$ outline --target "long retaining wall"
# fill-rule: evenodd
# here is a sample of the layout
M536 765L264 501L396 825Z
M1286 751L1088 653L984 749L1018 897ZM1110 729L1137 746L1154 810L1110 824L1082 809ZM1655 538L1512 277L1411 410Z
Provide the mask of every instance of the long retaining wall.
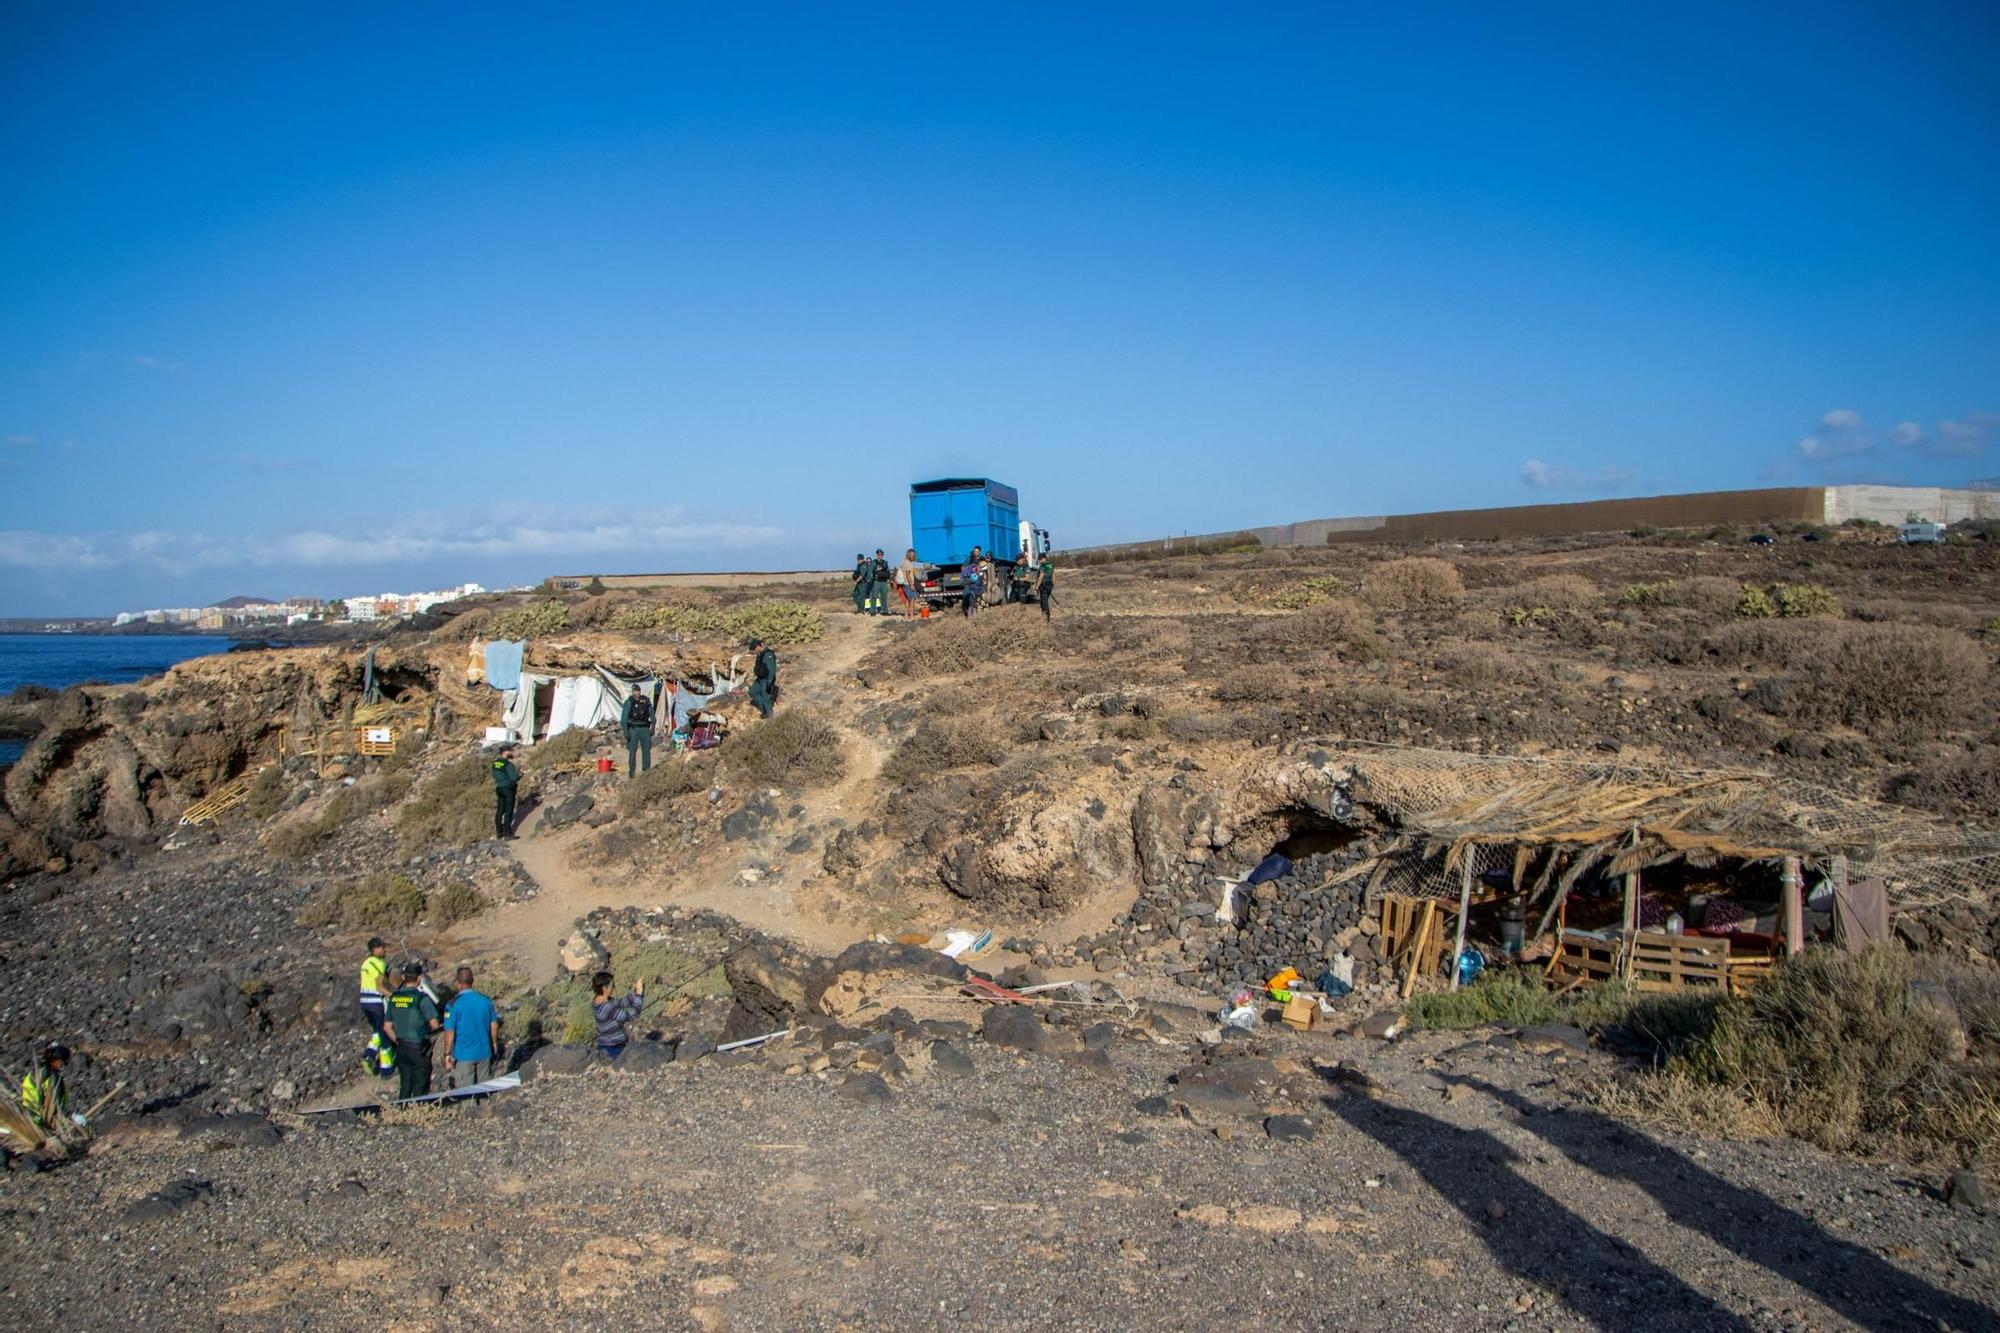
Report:
M1753 489L1406 514L1317 519L1224 532L1076 549L1075 554L1171 554L1197 546L1212 548L1253 537L1265 547L1319 546L1363 542L1422 542L1579 535L1625 531L1637 528L1698 528L1721 524L1749 526L1806 522L1836 524L1856 517L1897 525L1913 515L1947 524L1968 518L2000 518L2000 493L1965 489L1868 486Z

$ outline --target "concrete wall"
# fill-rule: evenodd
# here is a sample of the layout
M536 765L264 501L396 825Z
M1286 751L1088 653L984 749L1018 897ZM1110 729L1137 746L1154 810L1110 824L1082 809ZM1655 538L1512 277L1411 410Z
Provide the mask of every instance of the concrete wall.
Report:
M1892 525L1902 524L1913 514L1922 519L1947 524L1974 518L2000 518L2000 493L1948 488L1847 485L1827 488L1825 522L1835 525L1856 517Z
M1704 493L1387 516L1371 528L1332 530L1322 539L1328 544L1362 541L1409 541L1464 540L1575 535L1622 531L1638 527L1685 528L1724 524L1821 522L1825 504L1823 488L1804 487Z
M551 576L561 588L580 589L596 577L606 589L637 589L671 587L737 587L767 584L809 584L839 581L844 583L848 575L841 571L791 571L751 572L626 574L579 574Z

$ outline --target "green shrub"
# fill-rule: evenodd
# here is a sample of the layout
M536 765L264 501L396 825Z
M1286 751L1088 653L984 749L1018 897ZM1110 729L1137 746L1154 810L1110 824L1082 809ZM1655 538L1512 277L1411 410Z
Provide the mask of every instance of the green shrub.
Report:
M914 732L903 740L882 768L882 777L904 788L912 788L938 773L954 769L997 763L1005 755L1000 740L982 722L945 718L932 718L923 720Z
M655 603L618 608L609 618L610 628L629 631L652 630L667 630L690 635L720 632L725 625L722 613L712 607L680 603Z
M1981 637L1991 640L2000 638L2000 615L1984 621L1978 632Z
M1740 592L1735 609L1737 615L1752 618L1770 618L1776 616L1777 610L1769 595L1763 589L1745 583Z
M1770 596L1778 615L1785 618L1838 617L1843 613L1839 601L1831 592L1819 585L1795 585L1779 583L1772 586Z
M466 847L493 834L493 803L490 759L476 753L452 762L419 789L414 797L399 811L395 823L399 848L405 851L435 847Z
M1287 610L1300 610L1320 604L1335 596L1343 586L1343 581L1335 576L1316 576L1307 578L1276 593L1270 600L1274 607Z
M824 621L819 612L805 603L789 600L770 599L753 602L723 614L723 628L733 636L744 639L756 638L775 645L797 645L817 641L824 634Z
M564 1044L576 1045L592 1041L595 1036L595 1015L590 997L584 996L573 999L568 1006L562 1040Z
M550 599L496 614L488 623L487 631L498 639L522 640L563 631L569 627L569 607L562 601Z
M1626 585L1619 597L1620 604L1631 605L1659 605L1667 601L1673 585L1671 581L1637 582Z
M442 928L477 915L485 909L486 903L481 894L469 884L452 880L428 895L427 912L432 922Z
M404 927L415 923L423 914L426 901L423 891L408 877L398 873L379 873L330 885L309 898L298 914L302 924L315 927L333 925L374 929Z
M1405 1010L1410 1020L1419 1026L1435 1030L1455 1030L1492 1025L1527 1027L1557 1020L1561 1008L1549 988L1517 969L1488 973L1457 991L1416 996Z
M845 769L845 756L839 733L819 712L808 708L794 707L745 729L732 731L724 747L726 767L747 783L787 790L825 786L839 780Z

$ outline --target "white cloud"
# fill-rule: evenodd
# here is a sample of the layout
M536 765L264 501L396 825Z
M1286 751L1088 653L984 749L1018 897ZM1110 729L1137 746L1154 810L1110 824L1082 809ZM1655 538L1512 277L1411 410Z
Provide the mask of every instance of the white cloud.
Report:
M180 361L148 355L135 355L130 358L132 364L138 367L172 373L177 373L185 369L185 365Z
M259 473L282 473L306 470L317 466L317 460L306 458L272 457L246 452L234 456L229 462L242 470Z
M1797 443L1799 458L1820 469L1876 452L1883 444L1933 460L1964 459L1980 455L2000 425L2000 413L1973 413L1962 419L1938 421L1934 434L1927 435L1916 420L1903 420L1878 435L1854 409L1838 408L1825 413L1815 430ZM1852 469L1842 469L1843 476L1851 473Z
M16 448L31 448L36 441L32 435L18 434L5 437L5 443L9 446Z
M524 556L601 556L673 550L740 550L777 541L784 533L776 526L693 519L677 508L624 509L605 507L508 505L477 514L407 513L379 523L334 531L312 528L271 536L215 538L199 533L58 534L26 530L0 531L0 568L87 570L123 568L173 574L223 567L356 567L440 559Z
M1847 408L1836 408L1825 413L1813 433L1799 440L1797 448L1801 458L1810 463L1822 464L1871 452L1876 446L1876 440L1857 411Z
M1594 471L1582 471L1537 459L1528 459L1521 466L1518 474L1523 484L1538 489L1586 490L1602 492L1612 492L1626 487L1632 481L1632 474L1623 469L1608 466Z

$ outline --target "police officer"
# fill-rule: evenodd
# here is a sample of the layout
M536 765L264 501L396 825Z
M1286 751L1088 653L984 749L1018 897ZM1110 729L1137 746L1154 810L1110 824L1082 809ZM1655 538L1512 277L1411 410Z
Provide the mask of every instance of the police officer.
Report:
M396 1065L399 1076L398 1100L429 1094L431 1081L431 1035L442 1027L438 1006L424 988L422 963L411 961L402 967L402 984L389 998L385 1032L396 1044Z
M873 575L873 562L861 553L857 553L854 573L852 599L857 613L865 613L867 601L870 595Z
M752 639L748 646L755 654L753 680L749 690L750 700L764 718L768 718L772 715L778 691L777 682L777 659L774 651L757 639Z
M654 717L653 706L645 685L640 683L626 699L621 709L620 721L628 751L628 777L650 769Z
M1054 573L1052 561L1046 554L1041 560L1037 568L1035 586L1036 598L1046 622L1051 618L1051 609Z
M512 839L520 772L514 762L515 749L507 745L493 761L492 770L496 801L495 818L495 839Z

